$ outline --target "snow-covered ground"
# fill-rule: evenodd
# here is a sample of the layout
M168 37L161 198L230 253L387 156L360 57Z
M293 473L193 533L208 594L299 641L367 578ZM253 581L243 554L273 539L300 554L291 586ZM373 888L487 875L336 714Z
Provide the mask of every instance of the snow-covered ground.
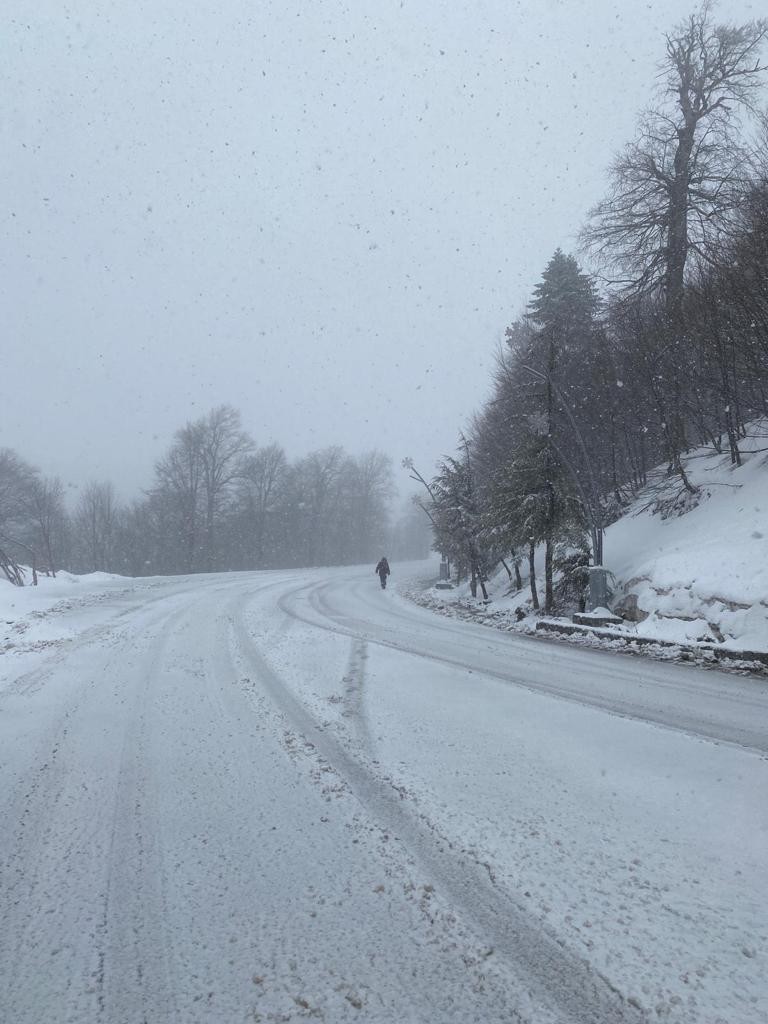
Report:
M685 461L691 481L701 489L699 503L683 515L653 515L652 494L645 494L624 517L606 530L605 559L623 592L638 594L638 604L650 617L638 625L638 631L664 639L687 642L722 639L725 646L743 650L768 651L768 424L754 424L754 436L742 443L744 465L733 467L728 456L701 449L691 453Z
M687 512L663 514L658 505L673 504L681 489L679 480L667 477L663 467L652 474L648 487L619 520L605 530L604 561L615 577L614 604L633 594L644 620L625 624L616 633L685 645L721 646L732 651L768 652L768 423L753 423L751 437L743 441L743 466L732 466L728 455L719 455L710 449L695 449L684 460L689 479L701 490L694 503L682 502ZM510 582L502 570L491 583L492 604L487 607L470 599L467 583L453 591L430 590L424 599L437 610L466 611L502 628L530 630L532 617L519 621L515 612L530 601L529 589L506 596Z
M685 667L577 650L435 616L389 589L383 593L370 569L222 575L166 580L64 580L35 595L0 587L0 608L14 644L0 656L0 1019L15 1024L279 1021L444 1022L678 1022L682 1024L758 1024L768 1018L768 800L768 682ZM395 583L425 570L393 566Z
M98 619L98 606L116 594L146 588L146 581L135 581L124 577L102 573L95 573L79 576L61 570L55 577L39 576L38 586L33 586L31 571L27 568L25 572L26 586L14 587L0 575L0 651L19 654L57 644L80 633L94 617Z

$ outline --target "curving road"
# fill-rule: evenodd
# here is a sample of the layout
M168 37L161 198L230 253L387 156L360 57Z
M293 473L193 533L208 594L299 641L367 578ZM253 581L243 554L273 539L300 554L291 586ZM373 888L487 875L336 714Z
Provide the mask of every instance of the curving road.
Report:
M592 651L517 634L511 634L460 621L439 618L432 612L391 600L370 584L366 574L352 580L333 580L302 585L280 597L279 604L287 614L313 626L354 636L435 662L475 671L507 683L666 727L768 753L768 685L764 681L645 659L630 658L603 651Z
M23 662L0 658L0 1020L5 1024L145 1024L296 1020L418 1022L756 1022L765 1019L766 902L768 689L755 680L577 650L438 618L379 586L369 569L157 579L104 597L96 620L74 638Z

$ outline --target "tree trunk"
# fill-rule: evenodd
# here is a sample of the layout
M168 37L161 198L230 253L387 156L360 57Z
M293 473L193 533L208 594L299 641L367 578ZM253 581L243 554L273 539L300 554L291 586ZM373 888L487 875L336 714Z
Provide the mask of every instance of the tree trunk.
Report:
M211 572L214 568L214 531L215 509L214 503L211 496L208 497L206 511L206 527L205 531L206 537L206 557L205 562L207 571Z
M0 548L0 566L9 582L16 586L23 587L24 585L23 571L13 558L8 555Z
M553 557L554 545L551 538L547 537L545 544L545 610L547 614L552 614L554 610L553 571Z
M533 608L538 611L540 607L536 584L535 557L535 544L531 541L529 545L529 582L531 593Z
M668 206L668 223L665 292L665 303L668 325L672 332L678 332L683 322L683 301L685 268L689 246L688 231L689 179L691 159L694 142L696 123L692 112L685 112L685 126L679 131L677 147L674 158L674 177L670 184Z
M519 567L520 565L520 560L516 553L516 549L512 549L511 553L513 560L514 567L515 583L517 591L521 590L523 585Z
M683 371L676 356L680 350L685 324L683 307L685 270L689 246L688 234L689 172L694 141L695 123L690 114L686 114L685 128L679 132L679 138L674 160L674 178L669 192L665 293L665 327L669 348L673 355L672 377L673 383L673 398L668 413L666 429L672 465L687 491L693 495L698 489L690 483L681 460L682 453L686 450L685 423L682 410L682 381Z

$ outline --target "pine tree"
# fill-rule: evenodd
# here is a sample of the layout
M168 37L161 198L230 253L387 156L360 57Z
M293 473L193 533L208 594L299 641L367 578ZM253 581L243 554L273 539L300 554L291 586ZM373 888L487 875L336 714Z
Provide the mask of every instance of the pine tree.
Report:
M575 258L558 249L547 266L529 307L529 320L533 328L523 355L526 361L522 368L531 382L527 398L542 440L530 449L536 452L535 464L538 468L544 512L541 538L545 545L545 608L550 612L554 605L553 569L555 547L559 534L570 521L570 505L559 497L573 490L573 484L565 486L565 478L569 470L586 498L587 490L579 478L579 463L583 475L592 474L588 454L578 452L584 445L576 418L581 406L589 398L578 391L578 378L589 359L591 346L596 336L595 321L598 304L592 280L582 272ZM599 495L592 500L599 503Z

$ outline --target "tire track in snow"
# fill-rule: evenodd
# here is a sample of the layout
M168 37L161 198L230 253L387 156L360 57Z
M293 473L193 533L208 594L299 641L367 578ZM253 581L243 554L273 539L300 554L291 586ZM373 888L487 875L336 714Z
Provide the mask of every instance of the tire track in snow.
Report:
M186 607L190 599L213 593L231 593L232 581L223 580L219 574L210 579L199 575L191 578L182 578L180 583L173 578L151 587L122 590L114 594L105 593L102 600L105 605L116 604L112 615L104 621L95 624L71 636L52 641L42 663L20 674L0 690L0 710L9 698L19 695L28 695L36 692L52 679L73 655L98 645L102 647L119 643L127 633L132 633L144 619L151 628L157 617L156 606L165 603ZM62 611L55 606L42 614L43 619L53 616L65 619L68 611L80 611L83 607L102 603L81 598L65 602L66 606ZM281 574L279 578L263 584L258 591L290 582L296 577ZM143 598L142 590L161 590ZM118 607L126 601L130 601L129 607Z
M148 1024L156 1019L181 1022L176 996L178 990L173 967L174 938L169 928L157 810L153 805L151 769L148 746L149 712L153 692L166 671L168 650L175 638L176 629L191 615L189 605L166 616L160 633L143 658L120 756L108 857L109 869L99 936L99 970L97 976L100 1018L107 1024L117 1020L130 1024Z
M628 1001L586 961L567 948L507 892L494 885L486 866L478 863L465 853L455 853L448 841L438 837L410 811L403 794L360 762L334 737L318 723L256 649L244 623L242 598L234 616L234 630L242 658L249 662L276 706L344 781L373 818L386 825L398 837L461 915L505 962L519 981L521 991L530 993L543 1014L536 1018L591 1024L637 1024L647 1019L641 1009ZM282 597L279 602L281 609L292 614Z
M379 635L377 626L341 613L331 606L325 593L335 585L331 583L317 583L312 587L305 586L282 595L278 602L281 610L308 625L334 633L365 640L369 643L490 678L554 699L568 701L657 727L685 733L710 742L726 743L747 751L763 755L768 754L768 735L755 728L747 737L741 728L700 715L695 720L671 707L651 707L620 698L614 693L585 692L579 688L543 679L540 675L544 663L551 667L558 659L548 653L535 661L533 668L539 677L533 680L510 670L501 671L481 664L472 659L438 654L398 636L396 630L387 628L390 638ZM726 693L726 701L763 712L765 707L757 702L740 698L731 688ZM301 591L309 591L308 600L318 619L300 610L293 601ZM675 680L674 689L690 696L695 709L695 698L702 694L695 685ZM577 651L559 670L569 675L586 652ZM440 625L440 629L461 641L462 631ZM610 678L626 678L628 671L623 663ZM593 652L606 659L620 656L601 651ZM638 687L642 690L643 682L638 674ZM659 699L663 687L659 687Z
M249 597L233 593L231 602L217 613L213 631L200 631L209 652L222 651L221 626L225 625L229 662L209 655L206 676L214 681L210 696L219 707L225 732L233 731L231 753L238 765L253 763L255 750L247 735L257 729L256 749L274 746L282 754L275 769L290 787L313 790L301 802L310 813L303 820L298 863L287 857L289 893L299 882L312 909L309 920L325 918L324 932L308 947L305 933L297 940L296 923L277 913L263 922L262 937L252 961L256 967L257 1020L286 1020L307 1015L330 1021L457 1020L484 1020L523 1024L503 961L487 963L474 934L458 923L446 902L428 886L418 886L410 876L416 863L386 828L372 820L338 772L321 757L312 741L302 736L264 687L237 635L237 610ZM274 634L259 615L248 614L253 644L273 653ZM380 923L373 933L360 919L361 901ZM284 808L270 813L279 834L286 826ZM292 783L283 763L286 754L296 775ZM312 850L317 860L315 867L300 863ZM349 956L349 935L359 935L354 954ZM360 880L366 893L373 894L374 905L361 895ZM357 651L350 656L351 667L357 668ZM226 803L226 793L215 798ZM401 927L391 928L396 918Z
M141 831L135 827L136 812L140 805L135 786L136 768L128 765L139 725L136 719L151 673L171 635L170 628L186 611L175 608L154 624L158 632L136 660L137 679L146 681L130 694L115 681L125 682L123 665L137 654L130 636L110 648L99 672L90 671L44 737L43 746L50 743L50 754L36 771L31 786L22 781L10 806L10 818L19 821L1 874L10 880L1 884L3 929L0 935L0 956L6 988L0 999L14 1024L34 1024L49 1017L54 1007L65 1006L71 1019L115 1021L105 990L105 976L112 970L131 972L123 934L114 942L115 872L129 869ZM140 1005L140 992L131 996Z
M217 588L213 583L187 582L170 590L137 602L135 591L122 591L115 595L119 604L129 595L134 601L129 607L119 609L108 619L85 629L73 637L55 640L52 645L52 651L41 664L18 676L0 691L0 708L12 696L33 694L43 687L47 681L54 677L72 656L84 650L89 650L96 646L112 646L119 642L130 632L135 631L138 622L146 618L150 624L156 620L155 605L170 602L177 605L200 592L201 586L224 589L219 580ZM47 617L54 613L65 617L66 612L57 612L54 607L43 616ZM80 610L83 604L76 604L66 610ZM104 598L107 604L112 594Z
M172 644L196 636L194 610L233 585L216 581L151 598L144 606L122 610L108 621L89 630L21 679L21 685L3 693L5 713L24 715L28 749L23 759L7 762L23 766L3 800L4 813L14 832L0 842L0 1018L16 1024L38 1024L43 1020L102 1021L106 1024L139 1024L178 1021L177 994L182 989L165 892L167 873L155 799L157 782L152 757L154 699L174 661L166 655ZM285 578L263 582L248 582L249 595L286 583ZM190 616L193 626L181 628Z
M344 709L342 715L347 718L366 749L370 749L370 740L368 723L365 714L364 702L365 690L366 666L368 655L368 646L367 641L360 639L353 639L346 671L342 679L342 683L344 687L343 700Z
M175 854L176 833L167 830L158 795L157 729L165 714L174 717L174 702L204 701L210 713L203 718L205 732L227 736L228 744L241 737L236 730L219 728L219 724L235 717L216 688L216 664L218 609L211 611L210 593L231 593L231 584L203 588L180 610L166 618L155 649L149 654L137 696L132 730L126 736L117 795L108 905L106 932L108 943L102 987L102 1011L105 1024L152 1024L156 1021L186 1023L190 1019L188 1001L200 1004L199 1012L214 1020L215 1009L206 1005L213 991L190 993L188 936L172 932L177 916L168 893L168 877L174 866L167 859ZM247 583L248 600L285 583L285 579L258 580ZM233 752L221 749L217 772L226 779ZM212 980L195 975L194 987L202 989ZM205 950L205 936L195 943ZM234 792L231 799L236 803L241 794ZM186 688L191 678L196 686Z

